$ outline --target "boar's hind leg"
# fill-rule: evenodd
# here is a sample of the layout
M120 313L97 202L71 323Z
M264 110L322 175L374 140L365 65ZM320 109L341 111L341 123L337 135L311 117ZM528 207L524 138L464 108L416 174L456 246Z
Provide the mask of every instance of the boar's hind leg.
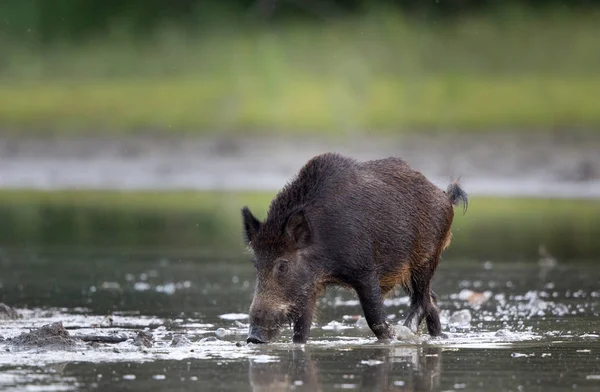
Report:
M437 297L435 293L430 289L430 300L431 298L429 312L426 317L426 321L429 334L432 336L437 336L441 335L441 323L439 317L439 309L437 303Z
M387 316L383 308L383 299L378 280L374 276L363 282L358 283L353 286L359 298L367 322L370 328L379 340L392 339L395 337L395 332L393 326L389 325L387 321Z
M416 333L422 321L426 318L428 331L431 336L438 336L441 332L441 326L437 306L437 297L430 289L430 282L432 275L427 269L411 274L411 284L410 291L411 303L408 315L403 325L407 327L414 333Z

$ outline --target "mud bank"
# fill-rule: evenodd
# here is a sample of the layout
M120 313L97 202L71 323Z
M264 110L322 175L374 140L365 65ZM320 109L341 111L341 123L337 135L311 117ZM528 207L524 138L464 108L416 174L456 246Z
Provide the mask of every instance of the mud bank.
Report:
M202 139L181 137L164 138L145 136L121 138L93 137L43 139L0 137L0 187L52 190L66 189L157 190L274 190L280 187L312 156L327 151L335 151L351 155L359 159L373 159L392 155L402 157L441 186L445 186L451 178L461 176L463 184L470 194L480 195L558 197L600 197L600 139L597 135L577 132L499 133L493 134L416 134L393 137L379 137L352 136L345 139L331 139L267 137L257 138L244 137L223 139L209 138Z

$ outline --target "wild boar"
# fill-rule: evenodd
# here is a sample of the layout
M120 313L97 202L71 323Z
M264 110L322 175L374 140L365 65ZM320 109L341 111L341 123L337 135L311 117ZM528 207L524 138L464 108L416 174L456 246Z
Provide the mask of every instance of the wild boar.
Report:
M257 276L249 317L248 343L267 343L273 340L285 324L293 325L293 343L305 343L308 339L317 300L329 284L355 290L370 329L379 340L395 338L395 329L388 321L383 306L383 298L392 292L395 286L400 285L412 300L404 325L416 333L424 318L429 334L435 337L441 333L436 296L429 286L442 253L450 244L452 235L450 230L454 215L453 206L462 203L466 213L467 195L455 180L445 192L434 185L421 173L413 169L402 159L393 157L362 162L336 153L326 153L310 159L292 180L284 186L271 203L265 221L259 221L246 206L241 209L245 241L252 256Z

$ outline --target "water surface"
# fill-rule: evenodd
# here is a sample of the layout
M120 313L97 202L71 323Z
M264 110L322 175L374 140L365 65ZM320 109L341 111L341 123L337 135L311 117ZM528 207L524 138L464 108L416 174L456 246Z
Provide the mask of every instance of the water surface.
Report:
M599 333L600 292L597 260L532 260L526 263L507 260L473 262L458 258L443 260L432 285L440 297L444 336L432 340L423 332L417 336L401 334L400 341L385 344L377 342L360 318L362 312L353 293L330 289L320 303L319 315L308 344L300 346L290 344L290 331L285 331L276 343L264 346L243 344L254 279L250 261L224 253L161 251L93 251L64 247L59 250L3 249L0 259L0 299L16 308L24 318L0 324L0 390L199 390L234 391L337 390L527 390L544 391L572 389L593 391L600 389L600 346ZM31 329L60 320L71 334L120 334L130 339L118 344L81 345L66 351L39 349L19 350L9 345L9 339ZM386 301L386 309L393 322L402 321L408 310L407 297L400 291ZM142 328L153 334L154 341L151 347L133 345L133 339Z
M456 215L453 244L444 257L432 284L440 299L443 337L432 339L422 332L416 336L399 329L399 341L379 344L366 326L354 293L332 287L322 299L308 345L291 345L289 329L275 343L263 346L245 345L248 308L252 298L254 270L241 245L239 207L247 202L264 214L271 196L239 194L117 194L72 192L40 195L17 192L0 194L0 301L14 307L22 318L15 320L0 320L0 390L131 390L289 391L296 390L441 390L527 391L598 390L600 386L600 277L599 214L597 201L511 200L472 198L467 216ZM124 338L120 343L86 343L79 341L68 347L15 346L13 338L54 322L61 322L71 336L94 335ZM408 298L400 290L384 302L392 323L402 323L408 309ZM145 331L148 345L138 344L140 331Z

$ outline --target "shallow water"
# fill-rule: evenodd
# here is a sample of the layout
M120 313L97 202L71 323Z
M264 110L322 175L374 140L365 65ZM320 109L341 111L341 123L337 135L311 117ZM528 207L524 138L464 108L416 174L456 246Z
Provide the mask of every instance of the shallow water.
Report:
M188 252L93 252L64 248L60 250L1 250L0 255L0 299L20 312L22 319L0 322L0 390L204 390L231 391L336 390L340 389L371 390L598 390L600 386L600 300L599 271L595 261L545 262L469 262L458 259L443 260L432 285L440 298L444 336L432 340L423 332L417 336L399 332L401 340L391 343L378 343L359 317L362 313L354 294L343 290L329 290L321 301L319 315L308 344L301 346L290 344L290 332L286 330L275 344L261 346L243 344L253 284L253 269L249 261L220 254L196 254ZM37 348L25 349L11 345L10 339L34 328L60 320L71 335L121 335L129 339L119 344L91 344L81 342L67 350ZM384 303L393 322L401 322L407 311L407 297L400 291ZM143 328L153 335L151 347L134 345L134 338Z

